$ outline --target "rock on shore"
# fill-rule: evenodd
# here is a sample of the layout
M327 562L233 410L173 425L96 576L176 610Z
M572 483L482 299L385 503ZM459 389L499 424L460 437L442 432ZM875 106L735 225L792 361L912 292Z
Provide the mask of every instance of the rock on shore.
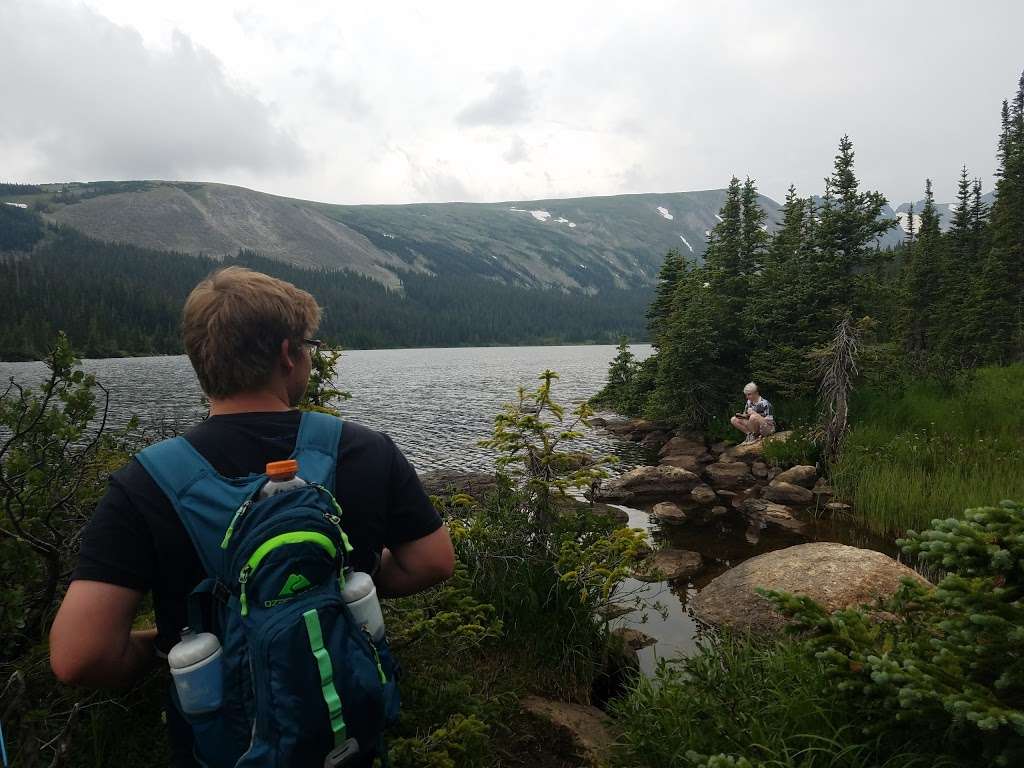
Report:
M492 474L481 472L466 472L443 470L435 470L419 474L419 478L427 494L438 496L448 496L459 493L463 493L478 498L482 498L497 488L496 477Z
M681 468L664 465L638 467L620 476L604 482L597 488L594 494L595 500L616 503L627 503L645 499L669 499L687 496L700 482L700 478L694 473Z
M799 545L767 553L743 562L715 579L694 598L692 604L696 617L707 623L743 631L767 632L779 630L787 622L755 589L762 588L809 596L831 611L851 606L872 603L877 597L890 595L897 590L903 578L911 578L927 584L915 571L878 552L834 543L817 542Z
M703 559L699 553L685 550L668 548L658 550L644 562L643 568L639 570L636 575L639 580L650 582L663 581L673 581L694 576L703 568Z

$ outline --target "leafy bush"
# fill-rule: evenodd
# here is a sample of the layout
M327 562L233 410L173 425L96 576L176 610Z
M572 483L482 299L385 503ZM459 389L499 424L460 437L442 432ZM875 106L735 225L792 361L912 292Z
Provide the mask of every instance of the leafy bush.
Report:
M849 609L830 614L809 599L773 593L769 595L782 610L798 619L794 630L813 633L808 642L835 687L858 709L858 722L872 738L898 732L917 734L943 749L963 764L1018 766L1024 759L1024 606L1021 602L1024 585L1024 507L1006 500L999 506L966 510L962 519L935 520L924 533L911 532L900 543L905 553L946 573L934 590L908 578L894 597L880 602L877 611Z

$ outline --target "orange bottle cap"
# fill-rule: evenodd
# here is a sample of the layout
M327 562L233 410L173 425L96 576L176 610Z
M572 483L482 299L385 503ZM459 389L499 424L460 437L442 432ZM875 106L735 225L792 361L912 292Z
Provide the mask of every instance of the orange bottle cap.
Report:
M266 475L273 477L287 476L296 474L299 468L298 463L295 459L288 459L286 460L277 461L267 463L265 470Z

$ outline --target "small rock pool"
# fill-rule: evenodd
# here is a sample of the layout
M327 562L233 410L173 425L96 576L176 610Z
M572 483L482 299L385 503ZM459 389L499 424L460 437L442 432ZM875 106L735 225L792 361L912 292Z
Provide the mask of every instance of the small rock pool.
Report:
M830 519L807 513L801 518L806 524L800 533L776 527L751 524L739 510L730 509L729 513L707 523L661 524L650 514L653 504L636 507L611 504L629 514L628 526L647 531L652 548L668 547L698 552L705 561L702 570L694 577L671 582L646 582L630 578L619 587L615 601L630 607L639 599L639 608L611 621L611 627L635 629L654 639L654 644L637 650L641 669L647 675L653 675L660 658L670 659L691 654L711 630L694 618L690 604L696 594L716 577L745 560L767 552L813 541L835 542L878 551L897 558L898 552L894 542L869 534L849 519Z

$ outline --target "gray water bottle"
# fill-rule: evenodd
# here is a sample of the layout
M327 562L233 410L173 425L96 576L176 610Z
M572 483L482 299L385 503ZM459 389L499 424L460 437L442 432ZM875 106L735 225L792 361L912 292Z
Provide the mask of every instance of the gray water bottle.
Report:
M216 636L210 633L195 633L191 628L187 627L182 630L181 639L169 652L168 661L182 711L187 715L198 715L215 711L220 708L223 698L223 665L222 648Z
M368 573L347 570L345 574L345 584L342 595L350 610L357 624L369 633L374 642L378 642L384 637L385 631L384 623L381 609L373 581Z

